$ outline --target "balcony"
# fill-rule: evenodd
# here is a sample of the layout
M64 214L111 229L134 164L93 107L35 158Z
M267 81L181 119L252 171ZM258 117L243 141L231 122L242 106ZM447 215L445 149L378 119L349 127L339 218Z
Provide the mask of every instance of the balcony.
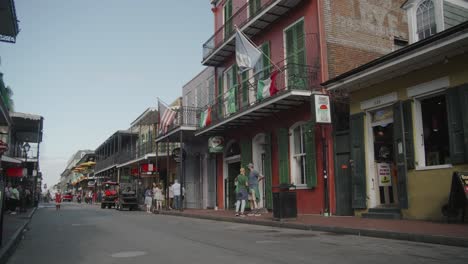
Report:
M288 110L309 101L313 91L320 91L320 67L308 65L288 64L277 68L276 83L276 92L275 94L265 98L260 97L258 92L261 87L259 84L260 76L265 75L263 71L259 72L250 79L244 80L240 84L230 88L227 92L218 97L204 109L211 108L211 122L208 126L199 128L195 133L195 136L203 135L215 135L226 130L243 126L272 115L277 112ZM269 77L269 72L274 69L264 69Z
M200 109L201 108L195 107L181 106L174 110L177 112L173 122L168 127L167 133L159 135L156 139L156 142L164 142L164 140L180 131L195 131L199 125Z
M253 8L249 6L249 1L227 20L215 33L210 39L203 44L203 57L202 64L208 66L218 66L234 53L235 49L235 35L234 24L247 36L251 38L273 23L282 16L301 2L301 0L261 0L260 5Z
M118 159L118 154L114 154L102 160L98 160L95 166L94 171L95 169L95 174L97 174L108 169L112 168L112 167L117 165Z

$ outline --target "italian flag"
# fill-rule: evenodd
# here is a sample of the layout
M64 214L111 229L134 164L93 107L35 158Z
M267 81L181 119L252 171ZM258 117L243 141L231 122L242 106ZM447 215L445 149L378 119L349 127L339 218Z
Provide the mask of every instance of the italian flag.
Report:
M276 86L276 77L278 73L276 70L275 70L268 79L258 81L257 90L257 98L258 100L262 100L271 96L272 96L278 92L278 90Z
M206 110L201 113L200 122L200 127L205 127L211 124L211 107L208 107Z

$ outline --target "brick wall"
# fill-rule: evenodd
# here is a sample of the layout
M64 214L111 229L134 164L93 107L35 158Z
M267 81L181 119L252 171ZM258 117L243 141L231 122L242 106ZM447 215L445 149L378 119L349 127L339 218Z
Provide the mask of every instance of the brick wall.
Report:
M323 0L322 5L323 22L325 29L325 36L327 48L328 76L332 78L365 63L377 58L394 50L394 37L408 39L408 30L406 14L400 7L406 0Z

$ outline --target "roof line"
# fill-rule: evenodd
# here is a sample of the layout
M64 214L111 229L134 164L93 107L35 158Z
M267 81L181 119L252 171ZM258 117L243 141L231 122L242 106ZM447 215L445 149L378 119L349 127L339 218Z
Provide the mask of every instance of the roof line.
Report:
M395 58L402 56L412 51L430 44L438 40L446 38L463 30L468 29L468 21L448 29L405 47L385 55L351 70L335 77L324 82L320 85L325 86L337 82L351 76L378 65L388 61Z

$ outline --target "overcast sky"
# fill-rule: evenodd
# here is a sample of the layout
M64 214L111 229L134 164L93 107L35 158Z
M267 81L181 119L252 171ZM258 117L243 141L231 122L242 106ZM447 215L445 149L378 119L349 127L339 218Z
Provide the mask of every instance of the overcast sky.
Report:
M44 117L44 138L41 148L41 168L46 182L49 186L58 182L60 173L64 170L67 161L78 149L94 149L117 130L127 128L147 107L156 107L157 96L169 103L182 94L182 86L203 69L201 64L203 43L213 34L213 18L208 1L191 0L177 1L149 0L15 0L20 31L15 44L0 42L0 72L4 72L4 82L14 90L15 111L38 114Z

